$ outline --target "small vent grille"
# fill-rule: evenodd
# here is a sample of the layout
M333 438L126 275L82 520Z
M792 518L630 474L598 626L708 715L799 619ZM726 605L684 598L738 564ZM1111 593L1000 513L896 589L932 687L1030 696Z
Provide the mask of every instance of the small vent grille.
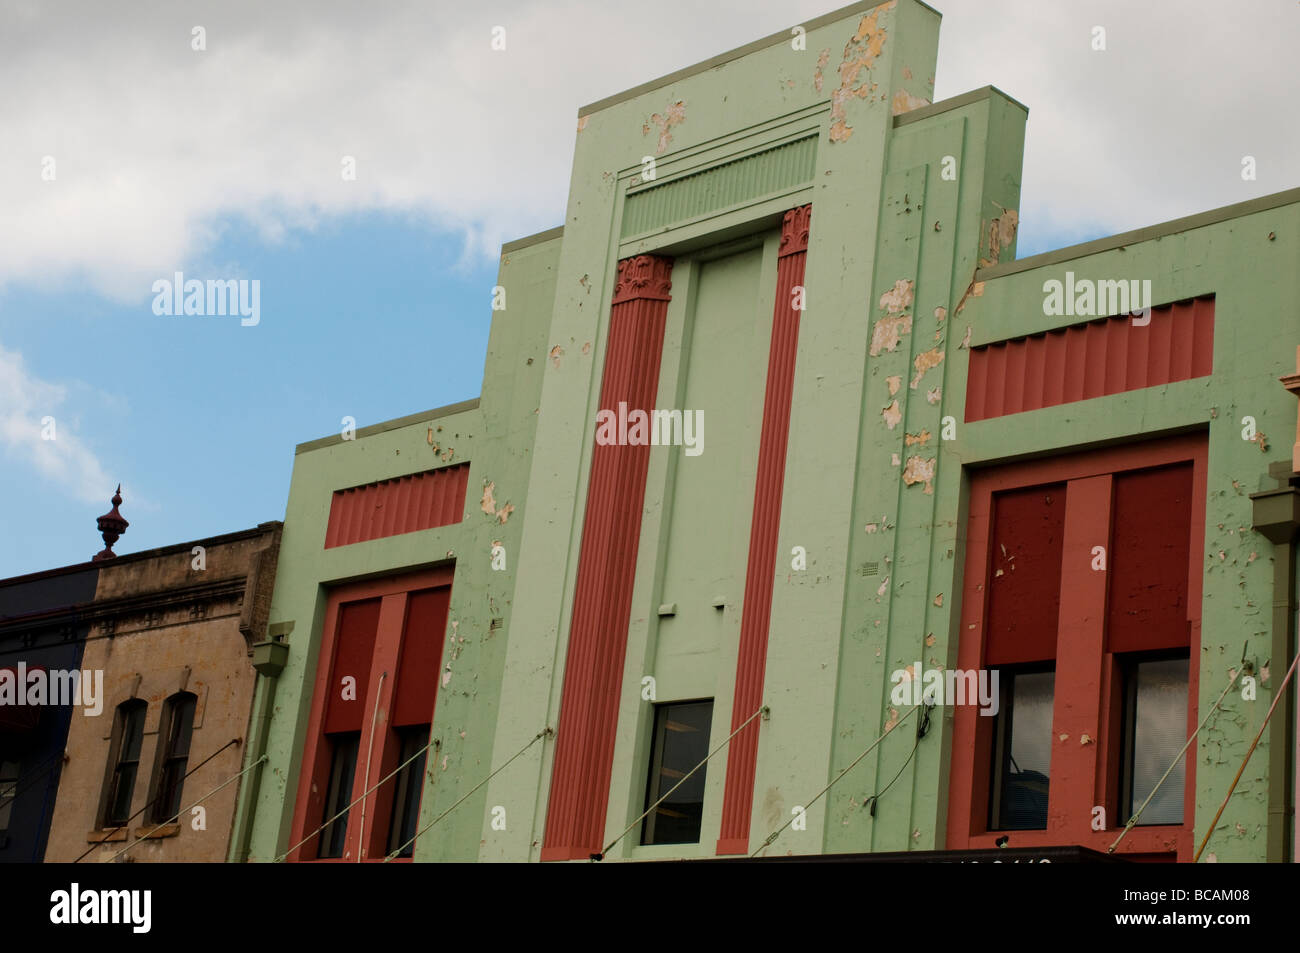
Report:
M866 562L861 565L859 571L861 576L874 576L878 574L879 570L879 566L878 562Z

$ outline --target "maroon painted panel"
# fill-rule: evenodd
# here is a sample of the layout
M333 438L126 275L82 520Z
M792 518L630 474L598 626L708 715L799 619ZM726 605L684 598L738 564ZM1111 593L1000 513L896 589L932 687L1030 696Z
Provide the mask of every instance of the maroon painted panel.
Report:
M1060 483L998 493L994 498L992 544L989 556L985 665L992 666L1042 661L1055 658L1060 600L1067 484Z
M800 318L800 311L792 309L792 288L803 283L810 226L811 204L785 213L777 269L777 283L751 526L731 727L734 733L762 704L768 636ZM748 853L756 758L760 722L752 722L731 741L728 757L718 854Z
M340 609L333 671L327 689L327 708L324 731L328 733L360 730L363 723L362 701L367 689L379 619L381 599L371 599L344 604ZM348 700L343 698L342 679L349 676L355 678L355 689Z
M330 548L452 524L463 518L465 496L470 464L465 463L337 491L333 495L324 548Z
M649 445L594 445L564 677L542 860L584 859L601 850L612 766L621 683L650 449ZM646 255L620 261L613 298L599 409L615 410L625 400L629 410L653 410L658 382L673 260Z
M397 678L393 715L390 721L392 727L431 724L435 705L450 597L450 586L414 592L408 597Z
M1109 591L1107 651L1117 653L1189 646L1190 634L1187 593L1193 478L1192 463L1117 475L1113 505L1111 550L1109 556Z
M1151 309L1149 324L1136 326L1129 315L1084 322L1069 327L971 348L965 418L971 422L1210 375L1212 368L1214 297L1204 297Z

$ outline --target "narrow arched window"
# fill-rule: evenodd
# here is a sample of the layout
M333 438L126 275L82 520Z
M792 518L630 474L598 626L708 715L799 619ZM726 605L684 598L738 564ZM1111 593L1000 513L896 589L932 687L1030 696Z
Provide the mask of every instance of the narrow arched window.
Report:
M197 698L193 693L179 692L165 701L160 736L162 743L159 748L156 794L153 800L152 820L157 824L175 820L180 810L185 776L187 770Z
M139 764L147 707L146 702L140 699L130 699L117 707L112 768L108 783L105 800L103 827L124 825L131 817L131 805Z

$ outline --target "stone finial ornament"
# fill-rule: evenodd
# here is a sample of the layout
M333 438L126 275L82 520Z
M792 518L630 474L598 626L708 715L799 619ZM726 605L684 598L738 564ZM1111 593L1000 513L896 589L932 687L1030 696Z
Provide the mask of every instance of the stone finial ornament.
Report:
M112 550L112 546L126 530L129 525L128 521L122 517L118 509L123 500L121 496L121 488L119 484L115 493L111 500L113 507L107 514L98 517L97 524L106 545L104 549L92 557L92 561L101 561L115 558L116 554Z

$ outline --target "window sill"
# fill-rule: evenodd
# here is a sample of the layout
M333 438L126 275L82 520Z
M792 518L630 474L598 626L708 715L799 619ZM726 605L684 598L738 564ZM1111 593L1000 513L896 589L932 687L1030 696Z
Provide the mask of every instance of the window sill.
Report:
M126 840L128 836L128 832L125 827L114 830L101 830L88 832L86 836L87 843L99 843L122 842Z
M178 822L159 826L155 831L154 826L137 828L135 835L135 839L158 839L177 836L179 834L180 826Z

